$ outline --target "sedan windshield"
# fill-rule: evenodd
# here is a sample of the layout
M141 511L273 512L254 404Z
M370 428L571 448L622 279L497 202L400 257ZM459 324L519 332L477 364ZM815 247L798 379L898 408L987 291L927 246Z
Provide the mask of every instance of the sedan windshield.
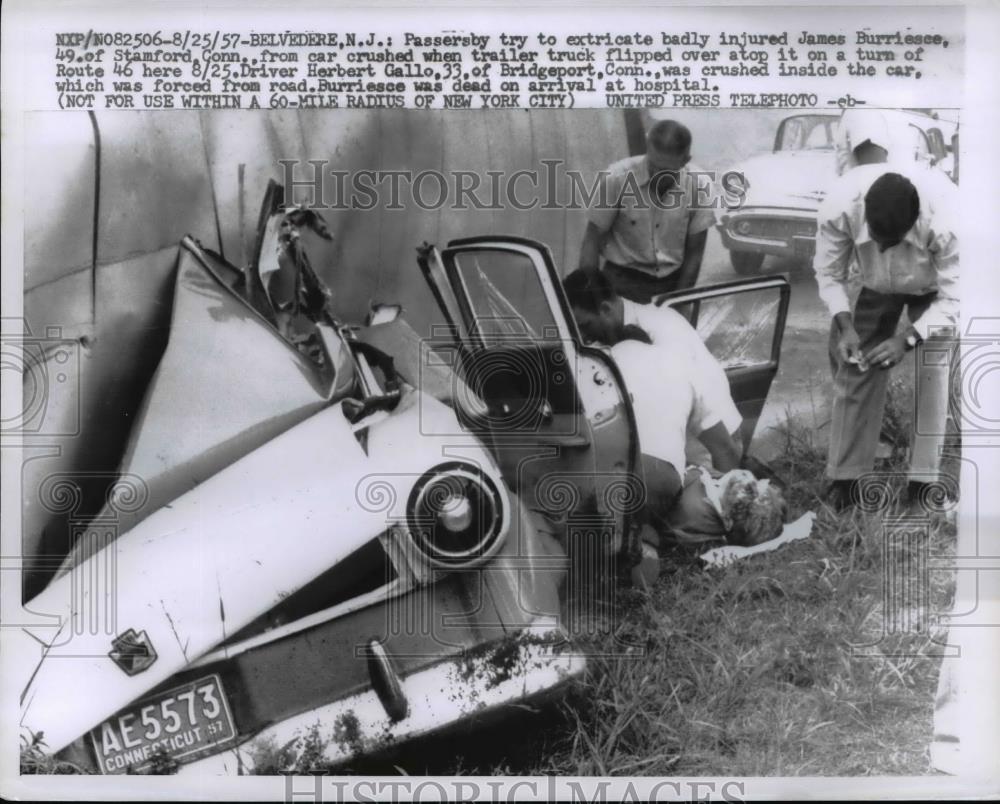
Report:
M839 116L817 115L797 115L785 119L779 128L775 144L775 151L824 150L833 150L837 128L839 124Z

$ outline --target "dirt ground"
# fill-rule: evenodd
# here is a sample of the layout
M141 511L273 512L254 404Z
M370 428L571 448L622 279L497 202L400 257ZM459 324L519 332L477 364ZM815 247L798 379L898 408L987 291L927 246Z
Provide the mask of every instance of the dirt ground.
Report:
M770 460L782 443L773 427L788 418L790 413L815 431L820 439L825 439L829 425L832 384L827 355L827 343L830 323L829 315L818 295L817 286L810 266L805 263L767 257L761 275L784 273L793 285L779 368L757 427L751 449L756 456L765 461ZM716 230L710 232L699 285L727 281L737 278L730 265L728 252L723 248Z

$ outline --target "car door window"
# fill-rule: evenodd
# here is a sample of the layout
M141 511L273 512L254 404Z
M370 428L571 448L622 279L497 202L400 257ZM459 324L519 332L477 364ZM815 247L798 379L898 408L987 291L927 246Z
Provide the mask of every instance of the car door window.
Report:
M928 138L924 131L916 125L910 124L908 128L908 132L912 143L913 153L916 160L921 162L929 160L932 156Z
M441 263L458 304L462 322L468 333L463 364L465 379L491 409L490 425L493 431L524 431L526 427L542 427L551 435L580 434L575 418L581 408L575 385L576 350L557 288L558 281L547 252L533 243L516 238L455 240L441 254Z
M535 341L557 339L560 335L531 257L523 253L482 249L455 254L454 267L469 306L470 330L486 342L494 342L500 338L521 337Z
M697 331L710 352L726 371L733 399L743 417L742 436L744 447L748 447L774 377L778 369L782 340L790 295L790 287L785 277L777 276L721 284L672 293L658 299L654 303L669 305L687 319Z
M726 369L766 364L771 361L774 330L781 298L770 290L759 290L738 294L714 297L703 300L700 307L696 329L710 351Z

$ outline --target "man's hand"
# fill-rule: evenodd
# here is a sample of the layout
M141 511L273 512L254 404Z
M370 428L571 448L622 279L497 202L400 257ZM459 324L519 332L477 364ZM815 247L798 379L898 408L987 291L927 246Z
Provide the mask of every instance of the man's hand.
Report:
M855 329L848 313L839 313L836 318L840 331L836 349L838 356L842 362L857 362L861 359L860 338Z
M699 439L709 452L712 459L713 467L722 473L738 467L742 456L742 451L741 447L726 429L721 421L700 433Z
M885 340L874 348L865 356L869 363L882 369L887 369L897 364L902 358L906 351L905 338L898 335Z
M707 229L687 236L685 246L685 253L678 274L676 289L679 290L691 288L696 285L701 269L707 238Z

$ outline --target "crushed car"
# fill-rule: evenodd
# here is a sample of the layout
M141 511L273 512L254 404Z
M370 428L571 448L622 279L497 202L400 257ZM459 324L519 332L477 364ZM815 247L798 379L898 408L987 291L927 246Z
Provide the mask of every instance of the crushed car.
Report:
M528 702L559 695L589 664L570 638L573 624L595 602L600 584L642 558L634 515L642 501L636 430L627 389L607 352L582 343L549 251L542 243L515 237L485 235L418 247L415 258L448 324L442 332L421 339L394 305L376 305L364 324L342 323L331 313L329 292L310 264L308 238L331 238L319 214L287 204L282 187L271 182L263 205L252 261L238 269L188 235L180 244L167 345L148 383L115 483L51 581L25 608L57 616L49 625L27 624L22 635L40 656L21 695L23 729L69 767L96 773L234 774L288 770L304 757L327 768L398 747L415 738L482 720ZM693 289L662 299L688 316L726 367L748 443L777 369L790 286L782 276ZM268 765L277 749L284 766Z
M803 261L811 260L815 252L817 211L828 187L843 170L849 145L845 138L848 116L879 115L886 119L883 125L894 132L893 157L933 166L957 181L957 167L955 163L957 125L928 112L909 110L882 110L875 112L865 110L836 113L813 112L790 115L778 124L772 151L751 157L732 168L728 175L739 176L739 201L719 210L717 216L717 229L735 272L743 277L759 274L766 256Z

